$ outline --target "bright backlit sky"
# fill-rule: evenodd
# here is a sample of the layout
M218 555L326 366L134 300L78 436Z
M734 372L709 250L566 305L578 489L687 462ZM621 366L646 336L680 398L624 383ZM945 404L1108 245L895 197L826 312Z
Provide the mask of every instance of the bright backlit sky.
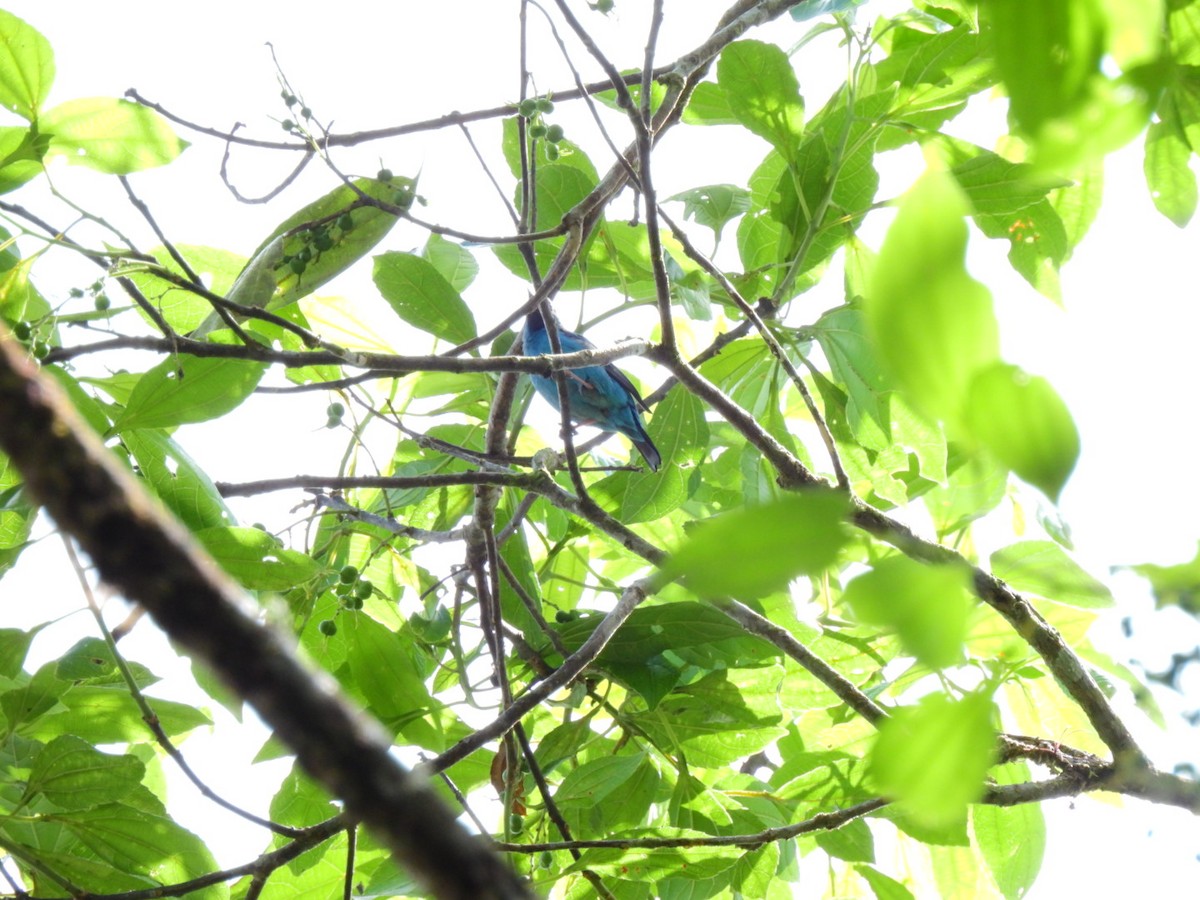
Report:
M1066 398L1083 435L1083 458L1062 503L1083 563L1103 578L1115 564L1188 560L1200 536L1200 479L1195 478L1195 337L1200 331L1194 271L1197 230L1178 230L1153 210L1142 178L1140 142L1110 158L1102 215L1062 274L1065 312L1038 295L1008 268L1004 246L972 235L971 267L995 292L1007 359L1048 377ZM252 135L274 139L284 135L269 119L286 117L266 42L271 41L295 91L338 132L386 126L512 101L517 93L515 0L439 3L242 3L168 4L146 0L99 3L0 0L50 38L59 68L51 103L92 95L120 96L130 86L187 118L222 129L243 121ZM1188 896L1200 879L1200 828L1188 814L1158 809L1134 816L1086 798L1052 805L1047 863L1032 896ZM332 184L317 167L269 208L238 205L218 180L221 145L181 131L194 145L176 165L132 178L172 240L249 253L279 220ZM202 427L181 431L181 441L214 478L231 480L327 469L343 439L323 432L310 403L294 404L295 419L265 421L249 412L221 422L221 439ZM398 174L422 172L421 193L432 199L423 216L485 234L512 229L459 134L374 145L338 157L345 170L373 174L382 160ZM655 177L661 195L747 173L766 151L766 145L725 127L707 131L705 153L692 156L679 134L665 141ZM0 616L32 622L82 605L78 588L68 580L48 590L33 577L61 564L61 546L45 540L32 551L45 565L21 568L0 583ZM1197 642L1196 622L1178 614L1149 615L1150 601L1141 582L1126 575L1108 579L1118 592L1121 613L1136 616L1141 656L1161 669L1170 650L1188 650ZM262 735L252 734L232 750L198 735L183 748L217 790L254 806L270 779L257 770L253 786L238 777ZM648 3L620 0L610 22L574 6L621 67L640 64ZM703 40L725 4L702 0L669 0L658 59L669 60ZM820 41L797 56L802 90L813 113L845 72L844 59ZM54 170L64 190L94 209L137 223L117 187L84 170ZM230 169L242 192L258 195L273 186L294 160L238 150ZM260 833L222 825L212 834L199 805L188 826L208 836L224 865L246 861L263 847ZM534 63L539 91L571 84L536 14ZM1131 712L1139 737L1166 768L1187 754L1178 733L1164 735ZM980 102L958 132L990 144L1003 117L1002 100ZM510 280L499 282L493 308L480 308L478 290L468 296L482 325L489 325L524 299L526 293ZM921 169L914 150L885 164L880 198L901 193ZM84 622L77 616L35 644L35 657L46 658L74 641ZM603 168L607 162L584 121L562 105L556 113ZM754 36L791 43L808 27L785 21ZM424 243L424 234L400 226L385 246L406 250ZM811 303L839 303L840 277L832 272ZM869 218L862 237L877 249L891 215ZM50 292L92 280L94 272L83 269L41 286ZM474 132L485 153L497 160L498 123ZM384 335L399 351L414 351L400 330ZM590 80L599 74L581 53L574 58ZM655 385L658 375L643 363L638 375ZM891 2L867 5L871 14L898 8ZM144 624L133 639L157 645ZM160 674L181 666L164 656ZM149 367L149 356L128 363Z

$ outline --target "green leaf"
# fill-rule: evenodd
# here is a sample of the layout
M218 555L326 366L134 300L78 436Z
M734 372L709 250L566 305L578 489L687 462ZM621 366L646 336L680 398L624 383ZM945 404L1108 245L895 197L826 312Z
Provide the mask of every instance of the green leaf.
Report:
M121 175L169 164L189 145L174 134L167 121L155 111L123 99L97 97L72 100L48 110L40 119L39 128L51 138L48 154L110 174Z
M1029 375L1015 366L997 363L977 373L969 386L965 423L971 434L1019 477L1042 490L1050 499L1056 502L1077 461L1080 450L1080 438L1073 420L1065 404L1046 379Z
M1192 150L1181 133L1177 118L1172 117L1152 123L1147 131L1145 143L1144 172L1148 188L1156 209L1181 229L1185 227L1194 215L1198 200L1197 178L1190 166Z
M125 684L124 677L107 642L98 637L85 637L78 641L57 659L55 674L62 681L76 685L83 684ZM138 687L144 689L160 680L138 662L126 661L126 667Z
M595 166L587 155L577 145L567 139L558 141L559 157L552 165L561 165L576 169L594 186L600 180ZM502 150L510 171L515 178L520 178L522 174L519 136L516 117L505 118L503 125ZM535 160L539 170L545 166L545 162L540 159ZM542 142L539 146L544 148L546 143ZM608 91L600 95L614 93ZM656 90L660 87L655 85Z
M1029 134L1036 134L1050 121L1067 115L1085 102L1088 97L1093 79L1099 76L1101 59L1106 45L1103 4L1094 2L1055 2L1030 5L1008 0L984 4L997 65L1008 91L1012 115Z
M107 803L120 802L129 791L140 785L146 769L138 759L127 755L115 756L101 752L74 735L62 735L43 747L34 758L27 784L27 795L38 793L62 809L81 810Z
M899 212L884 241L864 303L868 332L879 356L916 405L931 416L955 421L963 414L973 375L999 357L999 338L990 292L965 271L967 228L963 218L969 210L964 196L948 174L928 172L902 200Z
M750 193L746 189L728 184L715 184L691 189L671 196L667 200L684 202L684 217L713 230L715 235L719 235L726 224L749 209L751 205Z
M819 831L814 835L817 845L832 857L850 862L874 863L875 853L873 837L867 822L860 818L851 821L832 831Z
M195 538L226 572L232 576L247 589L282 592L308 581L320 572L321 566L310 557L296 550L285 549L275 537L257 528L221 526L201 530L194 533Z
M35 127L1 127L0 132L0 194L12 191L41 174L43 170L42 162L49 145L49 138L39 133Z
M662 566L655 579L659 585L683 577L689 589L701 596L755 598L785 587L789 581L802 574L818 574L833 563L848 537L842 521L848 510L845 500L836 493L813 489L766 505L743 508L697 523L690 537Z
M985 455L973 454L949 476L948 484L934 486L924 498L939 538L954 533L994 509L1006 496L1008 472Z
M612 478L618 489L623 481L624 490L620 495L620 519L627 524L656 520L678 508L687 499L689 482L708 444L709 434L702 403L693 394L675 389L659 405L647 426L647 432L662 454L663 464L658 473L644 472L619 473Z
M461 292L467 288L478 274L479 266L471 252L465 248L436 234L431 232L422 252L422 257L431 264L456 291Z
M931 566L915 562L904 556L891 556L875 564L873 569L849 582L844 589L844 600L864 623L894 629L905 648L923 663L934 668L945 668L960 661L968 629L968 621L972 607L969 570L956 566Z
M1154 64L1152 44L1157 42L1162 21L1161 6L1155 3L1058 2L1026 7L1021 3L1004 0L982 6L999 70L1010 95L1010 114L1023 132L1033 138L1036 160L1041 166L1063 168L1112 151L1137 135L1147 124L1166 68ZM1120 56L1124 74L1110 79L1100 68L1104 58ZM1120 24L1110 20L1114 12L1122 12Z
M846 392L848 399L846 410L850 429L859 442L883 450L890 442L891 424L889 420L886 393L889 388L874 350L868 339L862 310L845 305L826 312L813 326L818 341L830 365L833 378ZM881 442L870 442L868 435L872 423L881 435Z
M186 525L194 531L232 523L233 516L211 480L176 442L160 431L144 429L130 429L121 434L121 443L128 451L141 477L164 504Z
M867 865L859 865L854 868L866 881L878 900L913 900L913 894L904 885L892 878Z
M729 96L718 84L711 82L701 82L695 89L682 115L682 122L692 125L730 125L739 124L739 120L732 107Z
M0 628L0 677L7 678L15 678L22 669L32 639L45 626L39 625L27 631L13 628Z
M1008 258L1014 269L1041 293L1056 302L1061 302L1061 293L1058 282L1058 267L1066 260L1070 250L1065 226L1055 206L1046 198L1013 213L997 215L980 214L975 216L975 222L986 236L1010 241Z
M130 696L123 681L105 685L76 685L65 691L60 698L66 711L56 710L42 715L22 732L40 740L47 740L65 734L71 734L95 744L146 741L150 735L140 709ZM211 719L202 711L182 703L153 698L150 703L166 735L173 737L212 723Z
M642 753L604 757L587 762L568 772L554 794L555 801L562 807L580 806L587 807L598 805L625 784L642 764L645 758Z
M48 96L55 74L55 66L52 48L44 36L23 20L6 11L0 10L0 105L30 121L37 120L40 107Z
M170 819L116 803L54 817L65 829L100 859L125 872L150 876L162 884L174 884L214 871L218 868L214 859L201 840ZM210 889L196 896L211 900L222 895L223 891Z
M1150 563L1134 565L1129 568L1148 580L1155 598L1157 607L1178 606L1183 610L1195 616L1200 616L1200 547L1191 561L1166 566Z
M405 205L411 202L416 183L413 179L397 176L387 180L361 178L340 185L287 218L275 228L253 253L226 295L230 301L253 308L275 310L293 303L310 294L366 256L389 232L398 220L397 215L369 204L363 197L383 203ZM223 320L214 312L206 318L192 336L199 337L224 327Z
M630 720L657 745L678 747L692 766L707 768L724 766L761 750L784 735L779 693L785 677L783 666L776 665L749 670L725 670L714 672L695 682L677 688L652 710L631 714Z
M0 454L0 574L11 568L29 541L37 508L21 488L24 480L7 455Z
M536 195L536 230L542 231L558 226L566 213L587 197L597 183L597 179L588 172L564 162L539 165L534 176ZM520 251L514 244L495 245L492 250L503 265L520 278L529 279L528 268ZM534 247L538 267L543 274L548 271L566 238L558 237L535 242ZM577 266L564 284L564 290L577 290L584 282ZM584 252L595 245L595 237L591 237L585 245ZM632 229L639 239L645 241L642 229ZM596 287L589 270L588 284ZM519 206L521 199L519 189L515 199Z
M1012 162L997 154L961 141L945 138L925 145L931 149L941 149L943 159L951 166L950 172L967 198L976 213L994 215L1009 214L1023 209L1044 198L1051 190L1069 185L1069 181L1042 173L1029 164Z
M972 693L955 702L941 693L925 697L915 706L898 708L881 724L878 737L869 755L869 772L882 794L896 798L901 808L919 821L933 825L949 823L965 817L968 805L982 797L985 787L984 779L995 753L995 733L992 722L996 707L986 694Z
M419 717L438 705L432 700L424 683L426 675L420 664L422 655L408 633L396 633L368 616L361 614L339 616L339 628L345 632L350 676L357 691L366 701L372 711L386 723Z
M773 645L749 635L731 619L708 604L686 601L638 607L606 646L594 665L639 692L649 707L653 707L676 685L686 672L713 671L764 666L780 655ZM600 614L586 614L556 626L564 645L570 650L576 650L592 633L602 619Z
M400 318L419 329L456 344L469 340L476 335L476 326L472 313L455 289L430 262L411 253L390 252L375 257L373 275L377 288Z
M266 364L235 359L201 358L182 355L168 358L139 378L124 409L111 427L114 433L137 429L161 428L205 421L224 415L239 406L254 391L266 368Z
M337 814L338 808L331 802L327 793L307 776L296 763L292 768L271 801L269 812L271 821L298 828L317 824Z
M790 60L780 47L756 41L744 40L729 44L721 53L717 66L718 84L727 96L730 110L745 127L772 143L789 160L793 157L803 131L804 107L795 73Z
M981 853L996 883L1006 900L1014 900L1026 896L1041 869L1046 843L1046 827L1042 810L1038 804L1030 803L1006 807L982 804L971 807L973 831ZM991 775L998 785L1029 783L1032 779L1028 764L1022 760L992 768Z
M182 333L190 333L213 313L212 303L190 291L175 286L147 268L138 268L128 274L130 278L173 328ZM244 257L222 249L196 245L176 245L175 249L186 259L194 272L201 277L208 289L219 295L227 296L247 261ZM182 276L183 272L171 254L160 246L151 251L161 265L169 271ZM138 311L146 321L150 321L139 305Z
M1023 541L993 552L991 559L992 573L1019 591L1031 593L1049 600L1085 609L1101 609L1115 606L1115 600L1109 588L1082 569L1058 544L1048 541Z

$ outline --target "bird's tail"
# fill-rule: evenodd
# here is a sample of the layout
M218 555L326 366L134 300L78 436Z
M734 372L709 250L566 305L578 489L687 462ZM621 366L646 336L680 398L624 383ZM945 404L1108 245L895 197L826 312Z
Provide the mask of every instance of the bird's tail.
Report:
M633 444L643 457L645 461L652 471L657 472L661 464L661 455L647 434L644 431L639 437L630 437Z

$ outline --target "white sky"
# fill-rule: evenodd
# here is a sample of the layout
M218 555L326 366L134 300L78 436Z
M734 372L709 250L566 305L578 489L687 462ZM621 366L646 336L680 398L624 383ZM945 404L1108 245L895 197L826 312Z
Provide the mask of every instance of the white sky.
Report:
M1102 215L1063 272L1064 312L1039 296L1007 267L1005 246L972 234L971 267L994 290L1007 359L1048 377L1066 398L1083 435L1083 456L1062 503L1083 563L1103 578L1110 566L1147 561L1173 563L1192 557L1199 537L1200 480L1194 474L1195 335L1200 332L1194 270L1197 230L1178 230L1153 210L1141 174L1139 143L1110 158ZM220 128L242 120L256 137L282 137L267 117L285 117L266 41L272 41L295 90L339 132L396 124L515 99L515 0L444 3L239 3L173 4L125 0L108 4L11 0L3 6L41 29L54 46L59 71L50 103L92 95L120 96L130 86L188 118ZM1053 806L1047 860L1033 897L1061 894L1188 896L1199 876L1200 828L1188 814L1160 809L1134 817L1086 798ZM194 144L177 164L132 178L173 240L249 253L277 221L331 186L317 168L268 208L238 205L218 183L219 144L184 133ZM237 426L237 446L200 427L180 432L185 446L216 479L234 479L329 469L344 438L325 432L310 403L293 403L286 419L265 421L250 411L219 423L222 436ZM426 218L476 231L508 233L508 222L457 134L444 138L421 136L342 155L338 162L351 172L372 173L383 161L399 175L422 170L421 192L432 199ZM661 195L746 174L767 148L729 128L709 130L701 157L683 153L692 133L665 141L655 177ZM47 587L35 580L50 567L61 569L61 548L47 540L30 552L42 565L23 565L0 584L0 611L6 624L26 615L31 623L81 604L78 589L69 581ZM1187 651L1197 640L1196 622L1171 612L1149 620L1150 601L1140 580L1116 578L1121 614L1138 614L1139 634L1154 633L1137 651L1161 668L1170 649ZM255 793L236 754L253 755L256 736L233 748L197 734L183 748L214 788L241 802ZM640 64L646 3L618 0L618 16L609 23L573 4L622 67ZM669 0L658 59L666 61L702 40L724 4L703 0ZM207 827L200 809L186 824L209 838L223 864L241 863L262 849L260 832L231 826L223 814ZM814 57L818 44L800 56L801 87L813 113L845 69L839 57ZM231 169L243 193L262 193L292 162L238 151ZM1163 735L1133 713L1132 725L1163 766L1195 753L1195 733ZM122 208L119 190L89 172L59 170L61 184L106 212ZM540 91L571 84L541 27L535 57ZM479 291L467 294L481 325L489 325L526 296L511 279L499 285L493 308L481 308ZM881 197L897 194L919 172L920 158L912 153L885 169ZM35 644L37 658L49 658L88 627L77 616ZM603 169L606 162L583 121L561 104L555 113ZM400 227L385 246L405 250L423 244L424 234ZM790 44L802 31L786 21L754 36ZM474 130L484 152L497 159L498 123ZM815 293L814 303L836 304L841 287L836 272ZM877 249L889 215L870 218L862 237ZM82 269L42 288L53 291L92 280L94 271ZM981 128L992 128L1003 107L983 103L978 114ZM127 650L159 643L142 625ZM180 667L166 657L152 667L161 674ZM653 385L659 376L641 363L634 369ZM586 78L598 77L594 66L578 54ZM1200 687L1194 674L1188 686L1193 706ZM271 781L256 769L257 787Z

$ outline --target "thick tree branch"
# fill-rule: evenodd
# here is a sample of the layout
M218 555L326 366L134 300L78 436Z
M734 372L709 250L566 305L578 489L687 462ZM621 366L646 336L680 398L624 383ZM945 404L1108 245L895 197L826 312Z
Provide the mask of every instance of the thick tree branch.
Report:
M197 549L181 526L163 515L130 473L113 458L50 379L39 373L14 340L0 335L0 445L24 476L27 489L88 554L104 580L147 609L168 635L206 662L273 727L308 772L345 803L348 813L369 825L435 895L450 898L530 898L530 891L478 841L467 834L424 780L416 778L391 756L388 738L312 672L302 666L278 636L258 623L255 611L238 589Z

